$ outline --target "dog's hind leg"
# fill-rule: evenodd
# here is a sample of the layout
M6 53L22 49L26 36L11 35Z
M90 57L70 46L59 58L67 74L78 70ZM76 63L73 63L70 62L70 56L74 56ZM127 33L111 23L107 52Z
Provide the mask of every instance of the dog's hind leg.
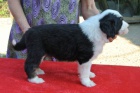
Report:
M40 74L44 74L44 70L43 72L40 68L39 70L39 60L40 62L39 58L34 59L32 58L31 57L29 61L28 57L25 63L25 71L28 77L28 81L32 83L41 83L45 82L43 79L38 77L37 75Z
M25 67L25 71L28 77L28 81L32 83L41 83L45 82L43 79L38 77L37 75L40 74L44 74L44 71L40 69L39 70L39 66L41 62L42 57L46 54L45 53L41 47L40 46L36 46L39 48L35 48L35 45L33 49L33 47L30 47L30 49L27 49L31 51L28 51L27 60L26 58Z
M38 75L42 75L46 73L42 70L43 69L38 68L37 68L35 72L37 76ZM42 63L46 56L45 54L41 59L40 63Z
M43 69L38 68L37 68L35 72L37 76L38 75L42 75L46 73L42 70Z

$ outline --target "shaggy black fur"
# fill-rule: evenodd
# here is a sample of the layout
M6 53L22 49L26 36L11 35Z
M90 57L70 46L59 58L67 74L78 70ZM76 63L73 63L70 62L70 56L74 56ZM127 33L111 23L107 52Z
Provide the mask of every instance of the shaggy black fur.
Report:
M30 28L23 36L23 37L20 42L19 42L14 46L15 50L22 50L26 48L27 48L27 58L25 64L25 70L28 76L28 78L33 78L35 75L35 68L38 68L42 57L46 54L50 56L52 56L61 61L76 61L76 60L81 64L86 62L93 56L93 52L92 47L93 49L93 43L91 43L87 37L81 30L81 29L78 24L73 24L59 25L52 24L48 25L43 25Z
M117 17L117 16L113 14L109 14L105 16L100 20L100 27L103 32L107 35L107 38L111 38L109 37L114 38L115 36L116 35L117 35L120 28L121 28L122 24L122 22L123 18L121 17Z

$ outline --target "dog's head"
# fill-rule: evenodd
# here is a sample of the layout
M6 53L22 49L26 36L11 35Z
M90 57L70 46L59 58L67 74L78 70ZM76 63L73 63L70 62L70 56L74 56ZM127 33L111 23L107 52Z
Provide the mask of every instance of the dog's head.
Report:
M107 35L107 39L111 38L115 38L116 35L121 35L129 33L128 32L128 28L129 24L123 20L123 18L121 14L117 11L108 9L109 10L106 10L103 12L101 14L102 17L101 18L99 21L100 21L100 29Z

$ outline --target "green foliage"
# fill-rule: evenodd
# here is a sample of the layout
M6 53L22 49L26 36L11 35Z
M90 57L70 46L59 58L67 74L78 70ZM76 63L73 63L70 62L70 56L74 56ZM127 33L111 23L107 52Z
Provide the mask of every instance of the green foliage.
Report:
M0 0L0 17L10 17L10 14L7 2L6 0Z
M0 0L0 2L6 1L8 0Z

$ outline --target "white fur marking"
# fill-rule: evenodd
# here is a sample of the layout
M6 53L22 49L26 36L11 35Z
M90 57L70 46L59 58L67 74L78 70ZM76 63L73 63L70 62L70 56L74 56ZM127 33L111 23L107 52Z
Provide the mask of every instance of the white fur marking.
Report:
M122 26L119 32L120 35L124 35L128 33L129 32L128 28L129 24L124 21L123 20Z
M41 60L41 64L43 62L46 56L47 55L44 55Z
M109 9L105 10L107 11L102 12L102 13L91 17L81 23L79 23L79 25L82 30L82 31L86 36L87 34L88 39L92 42L94 43L93 52L94 50L94 55L92 59L92 60L98 57L98 55L102 52L104 44L109 42L109 41L106 36L101 30L100 28L100 24L99 20L101 19L106 15L110 13L111 13L117 16L118 17L122 17L122 15L117 11ZM128 32L128 28L129 24L127 22L123 21L122 26L119 32L120 35L127 34Z
M16 40L14 38L12 41L12 45L15 46L16 44Z
M35 72L37 75L42 75L46 73L42 70L43 69L37 68Z
M37 76L31 79L28 79L29 82L38 84L46 82L41 78L40 78Z
M87 87L92 87L96 85L93 81L91 81L89 77L90 77L90 69L92 64L90 63L92 62L86 62L86 63L79 65L78 71L79 71L80 76L80 80L83 85Z
M82 84L87 87L92 87L96 85L95 83L88 78L82 78L81 81Z
M92 72L91 71L89 77L92 78L94 78L96 75Z

